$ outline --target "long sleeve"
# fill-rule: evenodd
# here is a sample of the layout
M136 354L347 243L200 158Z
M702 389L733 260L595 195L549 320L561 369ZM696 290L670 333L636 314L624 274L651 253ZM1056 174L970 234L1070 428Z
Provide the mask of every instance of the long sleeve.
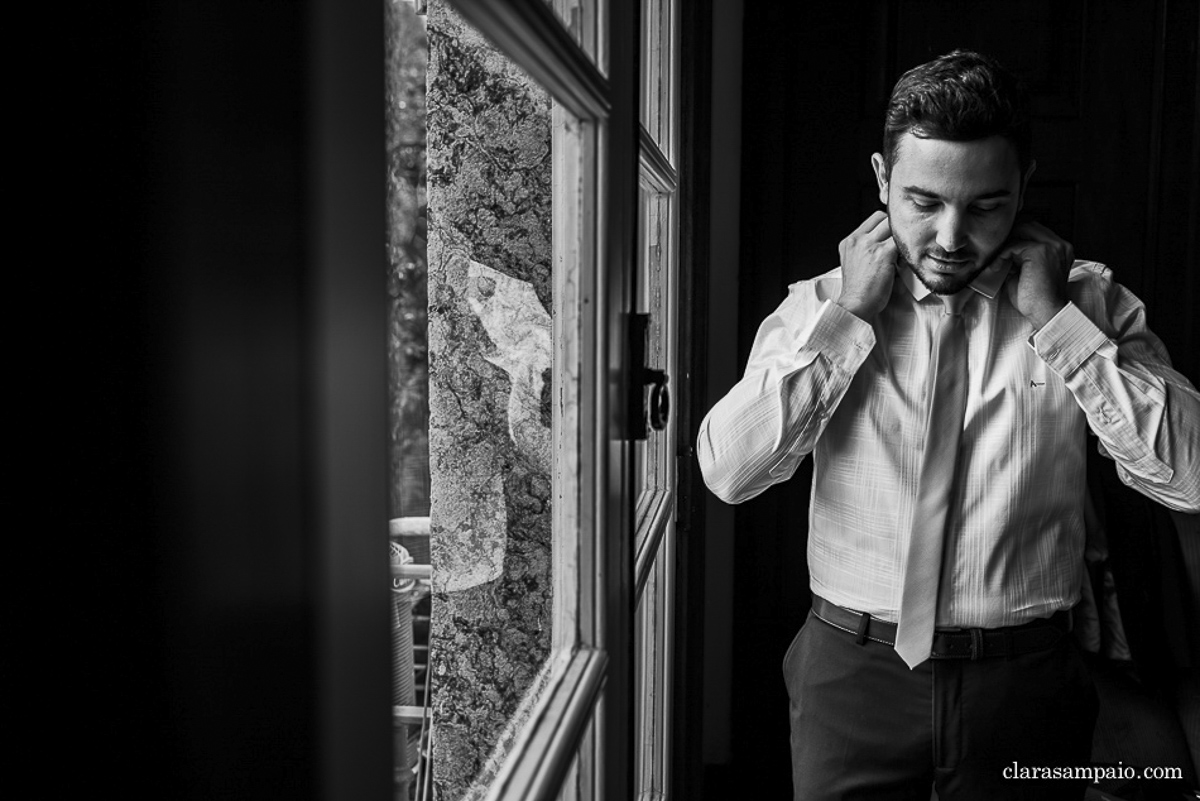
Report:
M1200 395L1184 376L1173 369L1162 342L1146 327L1144 306L1132 293L1113 281L1108 268L1092 263L1076 267L1071 284L1072 301L1033 337L1032 345L1048 366L1064 380L1100 441L1101 452L1116 461L1118 473L1125 483L1170 508L1184 512L1200 512Z
M721 500L737 504L792 476L803 457L813 448L853 378L876 343L872 327L828 299L829 293L821 291L821 282L838 278L835 272L816 280L793 285L787 299L760 325L743 378L710 411L701 423L697 440L697 455L706 484Z

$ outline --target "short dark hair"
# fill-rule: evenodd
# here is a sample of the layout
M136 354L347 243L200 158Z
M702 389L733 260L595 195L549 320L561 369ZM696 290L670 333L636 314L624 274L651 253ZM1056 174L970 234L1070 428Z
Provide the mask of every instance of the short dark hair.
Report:
M1031 138L1027 92L1021 80L995 60L972 51L957 50L909 70L898 80L892 92L886 111L883 144L884 164L889 175L894 163L899 140L906 131L921 138L957 141L971 141L999 135L1009 139L1016 148L1021 171L1025 172L1031 160Z

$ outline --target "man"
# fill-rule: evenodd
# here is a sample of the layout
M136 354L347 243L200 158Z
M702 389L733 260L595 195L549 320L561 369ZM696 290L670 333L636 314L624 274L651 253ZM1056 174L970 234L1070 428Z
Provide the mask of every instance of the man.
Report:
M785 656L784 671L791 702L793 777L796 799L905 798L978 799L1081 797L1086 783L1017 778L1013 769L1087 767L1096 710L1095 691L1068 634L1083 575L1086 431L1090 428L1126 483L1173 509L1200 511L1200 394L1171 365L1161 343L1146 327L1143 307L1101 264L1074 260L1071 246L1041 224L1017 220L1034 165L1024 94L1014 77L985 56L958 50L907 72L895 86L887 112L883 150L871 158L885 211L875 212L840 244L841 267L790 287L789 295L759 329L744 376L702 421L696 448L707 485L724 501L738 503L791 476L806 453L815 454L808 548L814 610Z

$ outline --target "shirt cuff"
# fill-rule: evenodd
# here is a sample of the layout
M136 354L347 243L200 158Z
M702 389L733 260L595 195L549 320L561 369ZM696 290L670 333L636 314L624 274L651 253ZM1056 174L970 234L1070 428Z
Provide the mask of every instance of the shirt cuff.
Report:
M1110 340L1073 302L1068 302L1051 320L1031 337L1031 345L1051 369L1064 378L1073 374L1084 361Z
M843 370L854 373L861 365L875 345L875 336L872 326L831 300L826 300L811 323L811 329L800 337L804 349L817 351Z

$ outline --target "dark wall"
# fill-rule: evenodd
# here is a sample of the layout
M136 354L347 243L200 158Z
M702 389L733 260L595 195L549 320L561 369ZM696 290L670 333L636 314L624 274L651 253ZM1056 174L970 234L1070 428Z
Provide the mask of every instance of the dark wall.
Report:
M29 93L27 140L19 168L28 171L17 229L26 248L12 293L13 313L5 316L21 392L13 396L11 447L4 460L3 505L15 532L16 555L4 561L23 636L18 647L5 649L5 672L26 691L11 696L23 736L16 765L29 769L35 756L54 764L54 773L31 776L48 788L72 790L112 786L128 775L134 788L146 787L142 763L160 764L168 755L164 640L162 552L154 538L151 504L157 459L151 443L161 429L152 411L160 343L147 336L154 313L146 252L152 241L145 221L150 209L148 149L151 83L143 69L147 57L145 12L114 15L98 8L79 8L56 20L58 63L41 67L37 90Z
M1143 4L1078 0L1053 4L893 0L807 9L763 8L746 17L746 47L743 247L746 311L741 338L744 358L758 323L782 297L787 284L837 266L837 242L879 205L868 159L880 146L882 113L892 83L907 68L956 47L972 47L994 55L1027 78L1033 98L1036 171L1026 209L1074 243L1080 257L1103 261L1150 307L1152 324L1186 373L1196 375L1196 329L1178 302L1197 297L1197 209L1200 192L1200 140L1197 116L1196 4L1172 0Z
M1148 306L1150 324L1167 345L1176 363L1195 383L1200 377L1196 320L1200 172L1197 106L1197 7L1177 0L1140 4L1110 2L1008 3L895 0L873 3L761 4L745 14L739 368L743 368L759 322L785 297L787 285L838 266L838 242L879 205L868 157L880 147L883 110L892 85L904 70L958 46L989 52L1025 75L1034 95L1036 172L1026 208L1076 245L1079 256L1105 262ZM789 780L787 701L778 665L809 607L805 547L811 464L807 459L793 479L736 509L734 765L739 774L761 777L763 791L788 792Z
M8 339L20 390L15 399L2 499L18 548L5 563L21 638L6 648L3 663L20 743L13 765L55 798L111 790L128 797L383 797L390 792L385 460L382 43L381 9L282 3L248 4L162 3L61 7L22 34L39 40L19 167L33 167L16 231L27 246L11 297ZM338 386L363 396L365 407L347 415ZM357 569L372 578L346 582Z

